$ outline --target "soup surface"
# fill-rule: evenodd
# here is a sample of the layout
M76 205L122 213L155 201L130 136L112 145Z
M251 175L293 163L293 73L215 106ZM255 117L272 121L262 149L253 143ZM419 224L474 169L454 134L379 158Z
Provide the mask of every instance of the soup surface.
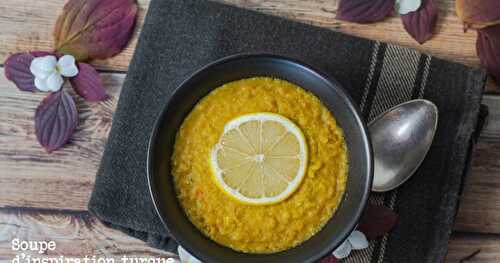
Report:
M298 245L311 237L320 230L333 215L344 193L347 178L348 162L346 147L342 131L329 111L314 95L293 84L282 80L265 77L256 77L228 83L214 90L200 101L185 119L178 132L172 157L172 171L176 191L181 205L192 223L203 233L214 241L238 251L250 253L271 253L285 250ZM279 114L293 121L303 132L308 148L308 163L305 177L296 191L288 198L278 203L270 205L250 205L239 202L225 193L216 185L210 162L211 151L223 132L225 124L238 116L258 112L267 112Z

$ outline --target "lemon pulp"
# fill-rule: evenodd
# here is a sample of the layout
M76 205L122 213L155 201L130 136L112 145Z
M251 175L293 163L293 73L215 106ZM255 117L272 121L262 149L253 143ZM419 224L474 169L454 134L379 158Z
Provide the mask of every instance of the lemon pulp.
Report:
M218 143L214 147L211 154L211 163L217 184L226 193L241 203L260 205L276 203L285 199L293 193L300 184L305 174L307 162L307 148L304 136L301 131L292 121L280 115L271 113L255 113L237 117L226 124Z
M287 81L265 77L257 77L231 82L217 88L201 100L186 117L178 131L171 160L173 181L179 202L190 221L206 236L219 244L244 253L274 253L297 246L317 233L332 217L343 197L348 176L348 154L342 130L337 124L333 116L317 97L301 88ZM217 185L211 165L211 154L214 147L219 141L227 124L238 117L257 112L269 112L285 116L300 128L307 142L307 163L306 174L299 186L287 199L271 205L249 205L238 201L228 195Z

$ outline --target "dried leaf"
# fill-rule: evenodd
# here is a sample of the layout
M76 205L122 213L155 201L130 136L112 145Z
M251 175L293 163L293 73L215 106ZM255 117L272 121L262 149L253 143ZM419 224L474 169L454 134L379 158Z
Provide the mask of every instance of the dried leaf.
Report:
M365 210L358 226L358 230L365 234L367 238L371 239L382 236L389 232L395 225L397 221L397 215L390 209L384 206L377 205L373 205L369 204Z
M90 65L85 63L78 63L79 72L77 76L70 79L72 86L76 92L86 100L91 102L102 101L108 98L98 72Z
M103 59L111 57L117 54L126 46L132 35L135 23L138 8L135 0L69 0L65 5L56 23L54 34L56 50L61 53L73 55L78 61L84 61L90 59Z
M78 115L75 103L72 97L62 89L60 91L49 94L41 103L36 110L35 119L35 130L37 139L39 142L49 153L65 145L73 133L78 123Z
M349 22L367 23L374 22L382 20L391 14L394 8L395 0L340 0L338 7L336 18L340 20L351 21Z
M405 30L419 43L422 44L431 38L438 18L438 10L434 3L434 0L423 0L422 6L416 11L401 16Z
M334 256L328 256L324 258L320 261L318 262L321 263L340 263L340 261Z
M489 72L497 83L500 83L500 25L495 25L478 30L478 38L476 42L477 55L480 59L481 63L487 68Z
M31 61L36 57L44 56L52 53L41 51L33 51L28 53L17 53L12 55L8 57L4 64L5 69L4 72L7 79L15 83L18 88L22 91L29 91L34 92L36 89L34 82L35 77L33 75L30 70Z
M464 22L465 28L483 28L487 26L494 25L500 23L500 0L456 0L456 10L457 14L461 19Z

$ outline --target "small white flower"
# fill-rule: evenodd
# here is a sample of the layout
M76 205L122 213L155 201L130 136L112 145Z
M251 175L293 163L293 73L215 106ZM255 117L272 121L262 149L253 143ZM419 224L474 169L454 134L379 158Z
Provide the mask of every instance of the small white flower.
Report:
M49 55L41 57L37 57L33 59L30 65L30 71L35 77L34 83L37 89L44 91L58 91L64 83L63 77L75 77L78 73L78 69L75 63L75 58L71 55L65 55L59 58L59 61L54 55Z
M177 249L180 260L181 263L202 263L202 262L193 256L187 251L182 247L179 245Z
M346 258L350 254L353 249L356 250L366 249L369 245L368 241L366 237L362 232L355 230L350 235L332 254L337 258L339 259Z
M396 0L395 6L395 10L401 15L404 15L414 11L418 10L422 3L422 0Z

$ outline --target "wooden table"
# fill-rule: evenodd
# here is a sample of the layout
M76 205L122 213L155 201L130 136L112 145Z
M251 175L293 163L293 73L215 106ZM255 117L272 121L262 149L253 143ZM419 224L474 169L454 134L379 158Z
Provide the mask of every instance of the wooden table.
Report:
M99 69L111 99L100 103L87 103L78 97L77 101L81 121L71 143L63 149L49 155L37 144L34 133L33 116L36 107L44 95L21 92L5 79L2 65L0 71L0 261L11 259L15 255L10 247L12 238L36 240L56 240L57 250L47 254L80 257L87 255L121 256L125 254L136 256L173 256L165 252L147 247L143 242L106 227L86 212L86 206L111 124L119 93L149 4L149 0L139 0L139 23L133 40L124 52L110 60L93 62ZM474 154L473 168L461 200L461 205L449 246L448 262L455 262L479 249L482 251L470 261L479 262L499 262L500 256L500 97L494 94L496 87L490 82L483 102L490 107L491 117ZM479 64L475 51L476 32L472 31L464 33L461 24L455 14L453 0L437 0L441 13L436 36L424 45L419 45L406 34L398 17L390 17L383 22L370 25L360 25L334 20L338 0L224 0L234 5L288 18L363 37L405 45L444 58L475 66ZM0 61L4 61L9 54L31 50L50 50L52 46L52 29L59 11L65 0L2 0L0 4Z

